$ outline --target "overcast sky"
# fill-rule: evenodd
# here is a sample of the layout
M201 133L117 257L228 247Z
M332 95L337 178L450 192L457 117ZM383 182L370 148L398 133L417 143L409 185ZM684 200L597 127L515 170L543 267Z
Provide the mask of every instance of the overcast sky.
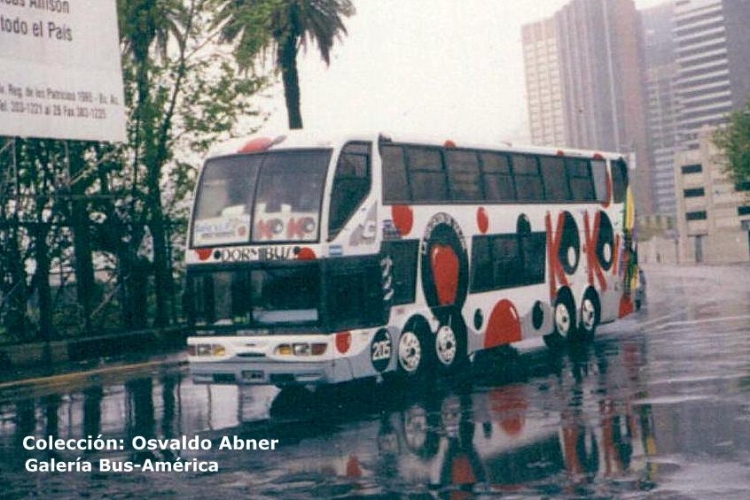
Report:
M440 136L469 137L480 142L510 141L516 143L529 142L521 36L521 25L551 16L570 0L354 0L357 14L346 20L348 35L336 47L329 68L322 62L314 46L300 57L302 111L305 129L359 129L423 133ZM278 90L277 96L263 106L271 113L266 129L283 131L287 124L285 106ZM639 9L661 4L668 0L635 0Z

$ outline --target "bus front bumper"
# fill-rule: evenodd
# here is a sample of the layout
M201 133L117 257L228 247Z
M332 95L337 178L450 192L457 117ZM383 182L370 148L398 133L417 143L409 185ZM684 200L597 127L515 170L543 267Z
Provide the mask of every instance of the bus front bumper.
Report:
M249 364L241 361L203 362L190 360L189 365L190 375L194 383L235 384L290 386L307 385L322 385L352 380L352 371L349 363L345 360L331 360L311 362L282 362L268 361Z

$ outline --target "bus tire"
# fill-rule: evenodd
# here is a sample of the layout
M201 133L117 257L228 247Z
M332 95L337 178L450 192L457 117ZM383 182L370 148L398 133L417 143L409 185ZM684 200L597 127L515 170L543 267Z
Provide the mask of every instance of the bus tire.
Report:
M441 372L445 374L452 374L459 371L468 359L467 356L467 345L466 330L460 317L446 325L439 327L435 335L435 356L436 364Z
M585 293L581 302L580 320L577 333L577 338L584 341L588 341L593 340L598 323L600 319L600 309L598 297L596 293L593 289L589 288Z
M553 325L554 331L544 338L546 345L551 348L559 348L567 341L574 340L577 330L575 308L572 297L568 289L561 289L558 293L552 312Z
M407 322L407 323L399 338L397 349L397 361L399 374L405 378L412 379L420 378L430 371L432 346L430 340L429 327L425 319L417 318Z

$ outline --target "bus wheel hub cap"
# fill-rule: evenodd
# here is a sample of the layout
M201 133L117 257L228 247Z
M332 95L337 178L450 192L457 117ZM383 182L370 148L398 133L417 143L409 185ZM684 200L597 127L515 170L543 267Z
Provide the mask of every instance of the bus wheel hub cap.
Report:
M455 358L457 351L457 343L454 331L448 326L443 326L438 331L436 337L436 348L437 356L440 362L445 365L448 366L452 364Z
M594 305L590 299L585 299L582 305L582 321L584 326L587 330L591 330L594 326L595 320L595 310Z
M404 370L410 373L417 370L421 361L421 345L419 340L415 333L411 332L405 332L400 336L398 351L399 363Z
M555 320L557 327L558 333L564 336L568 333L570 326L570 321L571 319L567 307L561 303L556 306L555 311Z

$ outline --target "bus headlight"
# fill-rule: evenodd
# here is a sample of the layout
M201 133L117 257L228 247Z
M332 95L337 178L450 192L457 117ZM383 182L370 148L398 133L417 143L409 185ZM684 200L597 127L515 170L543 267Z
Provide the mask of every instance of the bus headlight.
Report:
M293 353L292 348L290 344L279 344L275 349L274 354L281 355L290 355Z
M327 343L295 343L293 344L279 344L274 350L274 354L279 355L310 356L319 356L324 354L327 349Z
M293 346L293 352L295 356L306 356L310 355L311 351L310 344L304 343L294 343Z
M197 344L193 345L188 345L188 355L193 356L222 356L226 355L226 349L223 345L217 344Z

